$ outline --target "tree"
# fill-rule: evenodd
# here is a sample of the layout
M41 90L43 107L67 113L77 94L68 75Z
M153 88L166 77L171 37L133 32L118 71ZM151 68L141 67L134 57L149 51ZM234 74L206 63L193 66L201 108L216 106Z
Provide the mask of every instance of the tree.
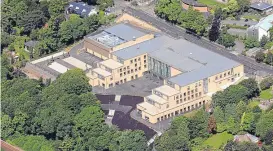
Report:
M239 130L238 124L240 123L237 123L233 117L229 117L227 123L227 131L232 134L236 134L240 131Z
M88 28L86 31L86 33L91 33L95 31L100 27L100 23L99 21L100 17L97 15L92 15L88 17L86 17L86 19L84 21L84 26Z
M168 20L174 23L176 23L178 19L182 12L182 7L181 9L180 1L178 0L159 0L155 7L155 13L160 17Z
M216 133L217 128L216 121L213 115L211 115L208 122L208 132L211 133Z
M88 29L88 28L84 26L84 20L77 15L75 14L71 14L69 20L63 22L60 27L60 33L61 39L60 37L61 42L68 44L72 43L73 41L83 37Z
M238 6L239 4L239 9L241 13L247 11L250 7L250 3L251 5L250 0L237 0Z
M146 151L148 150L147 141L145 137L144 132L139 130L134 131L128 130L122 131L120 137L117 138L118 146L119 146L119 150L130 151Z
M273 141L273 128L267 132L264 138L264 141L266 145L272 145Z
M218 40L218 43L225 46L226 48L233 47L235 44L235 37L227 33L221 33Z
M268 41L267 35L266 37L265 35L263 36L262 37L260 41L260 46L263 47L265 46Z
M242 101L241 101L237 104L236 109L236 113L238 118L241 118L245 111L246 111L247 107L246 103Z
M241 85L232 85L223 91L216 92L212 97L212 102L215 107L220 106L223 110L227 104L231 104L233 103L237 104L240 101L247 101L247 97L249 94L247 88Z
M99 5L100 10L104 10L109 7L114 5L114 1L112 0L97 0L97 4Z
M254 80L256 79L250 78L248 79L246 79L240 82L239 85L241 85L248 89L248 93L249 92L248 98L250 98L254 97L259 96L260 92L258 85L258 83Z
M241 125L240 123L241 127L241 130L247 131L253 133L251 132L255 132L255 127L254 118L254 114L251 112L247 112L249 113L244 113L241 119Z
M264 79L260 82L260 86L261 90L265 90L270 88L273 84L273 78L272 77L268 77Z
M177 150L181 151L185 151L189 150L189 122L187 118L183 116L178 116L180 117L176 117L172 122L170 129L168 130L162 135L155 140L155 146L156 150L161 151Z
M183 27L190 31L198 34L199 35L203 35L204 31L205 32L208 25L206 20L203 14L195 10L191 7L185 12L182 12L179 18L178 17L178 21L181 25Z
M228 6L223 9L229 14L235 14L238 10L239 12L240 7L237 2L236 0L229 0L227 5Z
M55 150L54 145L53 143L47 140L42 136L37 136L30 135L26 136L21 136L7 141L10 142L12 144L14 144L25 150L30 151L53 151Z
M266 135L266 133L270 130L272 130L273 120L273 112L272 110L262 115L259 120L256 126L256 134L260 136L264 139Z
M255 58L255 59L258 63L263 62L265 58L265 54L262 52L260 51L256 53Z
M9 137L13 135L15 131L14 125L11 118L7 115L3 113L1 113L1 138L5 140Z
M193 117L189 119L189 123L190 137L192 139L198 137L207 137L208 135L208 130L207 132L209 118L209 114L203 109L201 110L199 110Z
M273 54L270 52L269 51L266 55L265 59L265 63L271 65L273 65L272 61L273 63Z
M259 47L260 45L256 38L252 37L247 38L244 42L245 46L245 48L250 49L250 48Z
M214 16L212 25L209 31L209 40L214 41L216 41L218 38L220 34L219 28L220 30L221 18L222 10L223 9L219 8L217 9L216 10Z
M218 106L214 108L213 113L214 116L216 121L217 128L217 132L222 132L226 130L225 117L223 110Z
M67 4L67 0L56 0L52 1L49 1L49 8L48 8L50 16L52 17L50 18L54 18L61 14L63 14L65 10L65 5Z

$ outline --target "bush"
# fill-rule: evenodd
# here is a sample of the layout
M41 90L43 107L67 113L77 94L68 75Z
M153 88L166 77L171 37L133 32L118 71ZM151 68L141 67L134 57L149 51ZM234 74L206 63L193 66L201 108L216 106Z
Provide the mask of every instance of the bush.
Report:
M268 78L263 79L260 84L260 86L261 90L265 90L270 88L273 84L273 78L272 77L268 77Z
M255 58L256 62L260 63L261 61L262 63L265 58L265 54L263 52L259 51L260 52L256 53Z

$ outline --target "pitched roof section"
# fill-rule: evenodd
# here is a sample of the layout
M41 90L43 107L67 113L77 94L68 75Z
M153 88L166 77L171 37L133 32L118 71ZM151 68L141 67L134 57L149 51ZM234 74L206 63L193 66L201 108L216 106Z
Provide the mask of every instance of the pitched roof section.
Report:
M272 27L273 23L273 14L269 15L267 17L263 18L258 22L260 23L257 23L257 24L250 27L251 28L261 28L267 31Z
M269 4L270 3L260 2L254 2L256 3L252 3L250 7L254 9L256 9L262 11L273 7L273 5Z
M76 13L80 15L88 15L91 11L95 9L95 7L90 5L85 4L87 3L81 2L70 2L69 4L69 8L74 10L75 12Z

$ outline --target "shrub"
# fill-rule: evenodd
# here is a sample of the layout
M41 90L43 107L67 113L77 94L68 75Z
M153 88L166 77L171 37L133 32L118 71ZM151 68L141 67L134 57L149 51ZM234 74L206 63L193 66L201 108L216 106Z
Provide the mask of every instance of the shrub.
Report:
M263 79L260 84L260 88L263 90L269 89L273 84L273 78L272 77L268 77L268 78Z

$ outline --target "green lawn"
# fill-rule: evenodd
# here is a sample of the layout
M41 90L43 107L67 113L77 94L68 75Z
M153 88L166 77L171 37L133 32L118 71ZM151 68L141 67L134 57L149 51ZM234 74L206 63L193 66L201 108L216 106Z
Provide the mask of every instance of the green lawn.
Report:
M273 98L272 89L273 88L269 88L269 89L261 91L260 96L260 98L265 99L272 99Z
M216 149L218 149L222 146L220 145L226 144L228 140L232 140L233 139L233 135L231 134L226 133L228 132L222 132L224 133L219 133L212 136L206 140L204 141L203 145L207 145L211 146Z
M254 101L249 102L248 107L250 107L252 110L256 105L257 107L260 103L260 102L256 100L252 100Z
M198 0L198 2L206 5L214 9L217 7L221 7L222 8L226 6L224 3L217 2L216 0Z

